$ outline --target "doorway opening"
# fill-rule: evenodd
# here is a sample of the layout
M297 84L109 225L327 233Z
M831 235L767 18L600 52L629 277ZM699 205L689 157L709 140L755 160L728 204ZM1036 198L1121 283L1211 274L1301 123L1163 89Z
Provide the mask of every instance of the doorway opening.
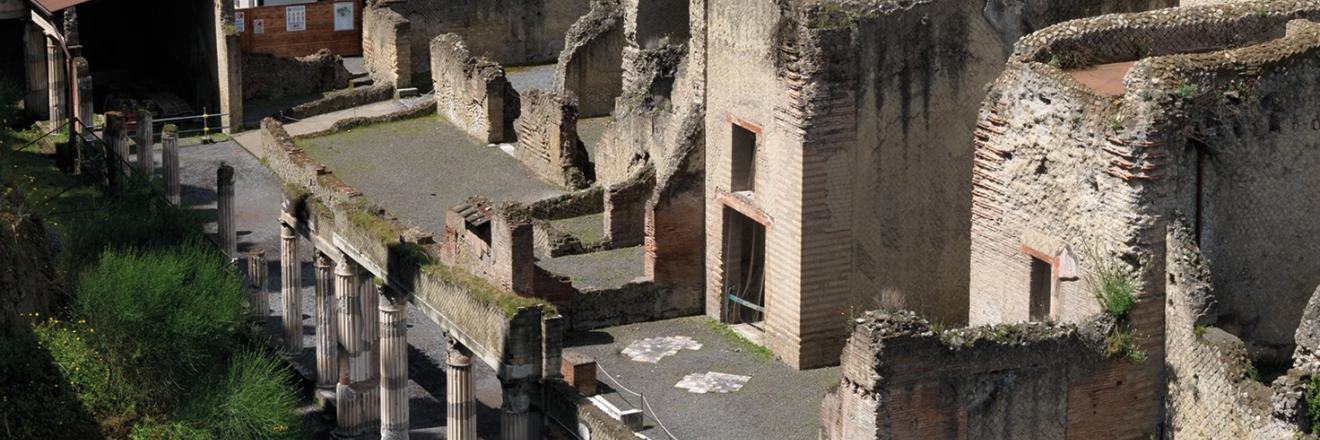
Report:
M763 322L765 318L765 291L764 278L766 230L765 226L731 208L725 207L724 248L724 279L723 300L724 322L730 325L736 331L756 343L760 343L760 335L764 330Z
M1029 318L1033 321L1043 321L1051 318L1052 265L1048 262L1036 257L1032 257L1030 271L1030 293Z

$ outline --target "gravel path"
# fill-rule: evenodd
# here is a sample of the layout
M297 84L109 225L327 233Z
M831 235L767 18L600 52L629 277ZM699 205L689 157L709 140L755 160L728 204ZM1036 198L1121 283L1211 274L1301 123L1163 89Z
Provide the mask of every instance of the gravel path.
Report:
M279 232L276 220L280 207L280 186L276 178L251 155L233 141L209 145L186 146L180 149L183 206L201 211L207 222L207 234L215 234L215 172L221 160L235 167L237 178L236 188L237 224L240 254L254 248L265 249L270 273L268 300L272 307L272 315L280 316ZM408 313L410 419L413 439L443 439L445 419L445 377L444 373L446 354L443 331L410 305ZM476 371L476 385L478 401L478 433L481 438L498 438L499 425L500 385L494 371L479 362ZM304 366L314 368L314 324L312 317L314 302L314 279L311 244L305 240L300 242L302 266L302 292L304 332L304 350L301 361ZM271 334L278 335L278 318L273 318L267 323ZM315 438L327 438L323 426Z

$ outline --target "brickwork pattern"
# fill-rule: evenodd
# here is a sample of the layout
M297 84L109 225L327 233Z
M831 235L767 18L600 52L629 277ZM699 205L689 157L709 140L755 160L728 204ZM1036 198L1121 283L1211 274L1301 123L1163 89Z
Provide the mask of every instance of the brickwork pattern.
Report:
M576 97L570 93L553 92L540 90L531 90L522 95L521 113L515 124L518 142L515 156L539 177L552 183L578 189L588 187L595 179L594 165L590 161L586 150L577 133L578 114Z
M507 106L518 107L516 95L506 77L503 67L487 58L472 56L463 40L457 34L445 34L437 37L430 43L431 70L438 107L441 116L483 143L507 142L514 139L515 134L505 130L517 113L510 114Z

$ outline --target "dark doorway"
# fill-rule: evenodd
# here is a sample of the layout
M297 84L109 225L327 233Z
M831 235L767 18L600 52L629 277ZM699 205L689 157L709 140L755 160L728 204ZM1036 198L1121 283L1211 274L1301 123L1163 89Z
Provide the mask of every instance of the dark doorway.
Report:
M1050 319L1052 272L1052 267L1050 263L1039 258L1032 257L1030 271L1030 295L1029 316L1032 321L1041 321Z
M730 323L746 323L758 328L765 317L764 275L766 227L733 209L725 207L725 271L724 284L725 322Z
M754 191L756 168L756 133L735 124L732 128L732 141L731 146L732 156L731 161L732 167L731 174L732 178L731 185L731 191L735 192L744 191Z

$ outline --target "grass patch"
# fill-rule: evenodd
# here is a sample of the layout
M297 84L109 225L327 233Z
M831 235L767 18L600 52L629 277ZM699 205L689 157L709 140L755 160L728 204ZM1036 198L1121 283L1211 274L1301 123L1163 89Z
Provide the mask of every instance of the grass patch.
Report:
M775 355L767 348L752 342L736 332L728 326L718 321L707 318L706 323L707 327L721 336L743 351L751 354L757 359L761 361L767 361L775 359Z
M1144 362L1148 356L1140 347L1139 338L1133 334L1128 317L1137 304L1137 270L1113 255L1095 248L1088 247L1082 251L1092 267L1086 276L1090 289L1104 311L1115 322L1105 340L1105 350L1108 357L1118 359L1126 359L1133 362ZM1138 268L1143 264L1137 263Z
M475 299L481 304L501 310L507 318L514 316L518 309L528 307L539 307L549 313L558 313L554 307L540 299L523 297L497 288L484 279L457 269L441 264L429 264L422 268L424 273L438 278L445 283L461 288L472 294Z

